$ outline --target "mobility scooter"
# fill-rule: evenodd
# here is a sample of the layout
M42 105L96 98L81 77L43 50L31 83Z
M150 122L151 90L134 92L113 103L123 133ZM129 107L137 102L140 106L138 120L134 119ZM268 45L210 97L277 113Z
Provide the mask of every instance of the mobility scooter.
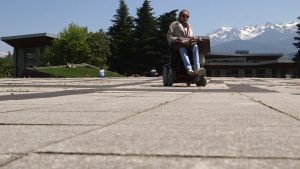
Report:
M163 85L166 86L171 86L175 83L186 83L188 87L192 84L196 84L198 86L206 86L207 82L206 77L206 73L200 76L195 75L191 76L188 75L183 63L179 50L175 48L175 44L171 44L169 47L169 51L170 61L168 64L164 65L163 72ZM210 41L208 37L196 37L202 39L201 41L197 40L197 44L199 47L199 51L201 63L200 63L202 68L204 68L205 59L205 55L210 52ZM191 50L188 50L188 54L190 59L191 64L193 65L192 52Z

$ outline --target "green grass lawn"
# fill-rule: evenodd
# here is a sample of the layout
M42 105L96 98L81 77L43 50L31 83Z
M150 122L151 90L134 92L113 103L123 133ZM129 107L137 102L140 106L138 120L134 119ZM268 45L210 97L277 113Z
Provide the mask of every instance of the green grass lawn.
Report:
M98 77L98 69L84 67L68 68L63 67L61 68L60 68L41 67L37 70L40 72L45 73L50 75L50 77L55 77L68 78L72 78L89 77ZM122 77L124 76L110 71L106 71L106 77Z

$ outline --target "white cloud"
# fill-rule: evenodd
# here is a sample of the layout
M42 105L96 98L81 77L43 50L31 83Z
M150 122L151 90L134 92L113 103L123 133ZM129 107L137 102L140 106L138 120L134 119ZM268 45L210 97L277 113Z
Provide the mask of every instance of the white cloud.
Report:
M6 52L0 51L0 57L4 57L7 56L8 53Z

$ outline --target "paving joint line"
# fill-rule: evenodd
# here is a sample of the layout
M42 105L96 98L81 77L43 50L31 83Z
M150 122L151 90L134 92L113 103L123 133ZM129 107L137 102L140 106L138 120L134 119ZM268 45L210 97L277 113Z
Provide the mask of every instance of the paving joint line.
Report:
M273 156L267 157L261 156L255 157L257 156L236 156L216 155L188 155L168 154L142 154L128 153L124 154L120 153L94 153L74 152L53 152L50 151L46 152L36 152L32 154L45 155L62 155L81 156L108 156L127 157L144 157L163 158L193 158L212 159L245 159L264 160L300 160L300 157L282 157L278 156L278 157Z
M45 108L43 107L36 107L34 108L27 108L23 109L13 110L2 112L0 112L0 114L10 113L15 112L24 111L28 110L32 110L40 108ZM44 106L47 107L49 106Z
M2 164L0 164L0 168L4 167L5 166L18 160L23 158L24 157L26 156L17 156L15 157L10 160L9 160Z
M0 114L4 113L3 114L7 113L18 112L30 110L33 110L43 108L53 107L53 105L48 105L46 106L42 106L31 108L27 108L23 109L13 110L2 112L0 112ZM70 105L78 103L79 102L74 102L70 103L66 103L54 105L57 106L66 105ZM135 94L129 95L127 96L132 96L140 94L142 93L134 93ZM123 96L119 97L113 97L115 98L119 98L128 97L126 96ZM99 99L95 100L97 101L101 100ZM143 93L147 93L145 92L141 92ZM104 100L106 100L105 98Z
M260 100L257 100L249 96L236 91L239 95L246 97L249 99L254 102L259 103L259 104L269 108L281 114L289 117L300 122L300 119L295 116L285 112L274 107L267 104Z
M80 126L84 127L95 126L104 126L100 124L41 124L27 123L29 124L25 123L0 123L0 126L75 126L73 127L77 126L75 127Z

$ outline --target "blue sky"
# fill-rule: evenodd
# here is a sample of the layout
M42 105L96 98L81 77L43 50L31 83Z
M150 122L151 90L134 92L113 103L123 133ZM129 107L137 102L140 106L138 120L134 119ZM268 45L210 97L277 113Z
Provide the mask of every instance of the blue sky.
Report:
M111 25L110 21L118 8L119 0L0 0L0 37L6 36L35 33L40 33L44 32L56 34L71 22L73 22L82 26L87 26L91 31L95 31L101 28L106 29ZM163 13L176 9L188 9L191 13L191 23L196 35L204 35L217 29L222 26L226 26L239 27L247 25L254 25L266 22L279 23L293 21L297 20L297 16L300 16L300 0L151 0L151 4L154 9L155 17ZM135 16L137 8L142 5L143 0L125 0L130 10L131 15ZM13 49L4 43L0 41L0 51L6 51Z

